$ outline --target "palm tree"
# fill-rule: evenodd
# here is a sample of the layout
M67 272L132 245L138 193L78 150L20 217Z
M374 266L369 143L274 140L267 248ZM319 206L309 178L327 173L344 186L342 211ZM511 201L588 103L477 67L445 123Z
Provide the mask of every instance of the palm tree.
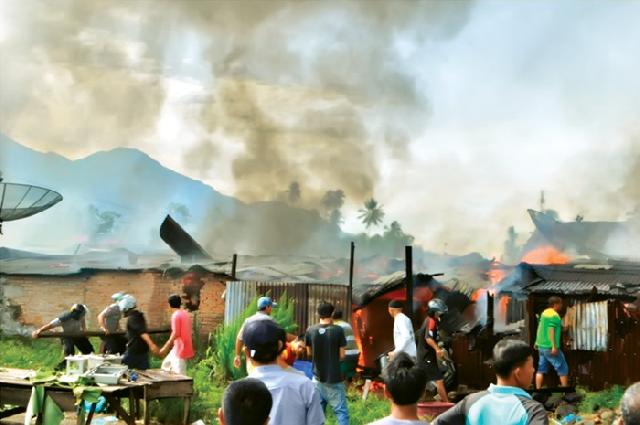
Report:
M364 203L364 208L357 211L360 213L358 217L361 220L367 229L372 226L382 223L385 213L383 212L382 207L375 199L372 198Z

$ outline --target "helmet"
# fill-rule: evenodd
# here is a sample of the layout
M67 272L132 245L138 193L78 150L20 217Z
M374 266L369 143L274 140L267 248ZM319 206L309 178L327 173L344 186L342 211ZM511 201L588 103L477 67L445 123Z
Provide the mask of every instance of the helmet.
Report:
M125 296L125 293L121 291L114 293L111 297L114 302L117 302Z
M86 313L86 308L84 305L80 304L75 304L71 307L70 312L72 316L75 320L80 320Z
M118 306L122 312L132 309L136 307L136 300L133 296L129 295L124 295L117 302Z
M442 315L447 313L448 312L448 308L446 304L445 304L443 300L437 298L431 299L428 304L429 313L430 312L431 312Z

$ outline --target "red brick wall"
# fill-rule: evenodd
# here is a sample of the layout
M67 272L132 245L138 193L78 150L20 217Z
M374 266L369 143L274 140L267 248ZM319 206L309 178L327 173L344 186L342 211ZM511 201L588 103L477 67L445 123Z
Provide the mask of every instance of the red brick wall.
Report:
M111 303L111 295L118 291L124 291L134 296L137 300L139 309L144 313L151 328L169 325L170 313L166 298L172 293L182 293L181 276L165 275L159 271L97 271L89 274L59 277L55 276L5 276L4 293L5 300L10 305L20 305L20 314L17 320L24 325L38 327L56 317L75 303L83 303L89 308L88 329L97 329L97 315L106 306ZM207 273L201 277L204 284L201 290L201 301L198 316L201 321L201 334L206 335L224 320L224 301L222 297L225 287L225 277Z

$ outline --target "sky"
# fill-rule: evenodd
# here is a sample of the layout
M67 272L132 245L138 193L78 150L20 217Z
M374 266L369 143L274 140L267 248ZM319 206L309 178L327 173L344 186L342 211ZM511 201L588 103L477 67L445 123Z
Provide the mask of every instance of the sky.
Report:
M363 231L356 214L363 201L373 196L384 206L386 223L396 220L427 249L459 253L475 250L487 255L500 254L508 225L514 225L524 238L533 229L525 209L538 207L541 189L545 191L547 204L568 221L580 213L588 220L624 220L637 205L639 180L640 46L640 2L573 1L303 2L140 1L134 0L113 2L2 0L0 12L0 131L26 146L75 159L117 147L137 147L171 169L208 183L218 191L249 201L278 199L294 180L301 185L301 207L317 208L326 190L345 190L344 231Z

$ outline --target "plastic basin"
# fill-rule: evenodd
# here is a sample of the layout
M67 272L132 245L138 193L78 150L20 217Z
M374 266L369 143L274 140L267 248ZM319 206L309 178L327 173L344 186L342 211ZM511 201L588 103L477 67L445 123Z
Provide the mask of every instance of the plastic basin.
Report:
M423 416L423 415L436 416L441 414L445 412L449 409L454 406L454 403L444 402L421 402L417 404L418 411L418 415Z

